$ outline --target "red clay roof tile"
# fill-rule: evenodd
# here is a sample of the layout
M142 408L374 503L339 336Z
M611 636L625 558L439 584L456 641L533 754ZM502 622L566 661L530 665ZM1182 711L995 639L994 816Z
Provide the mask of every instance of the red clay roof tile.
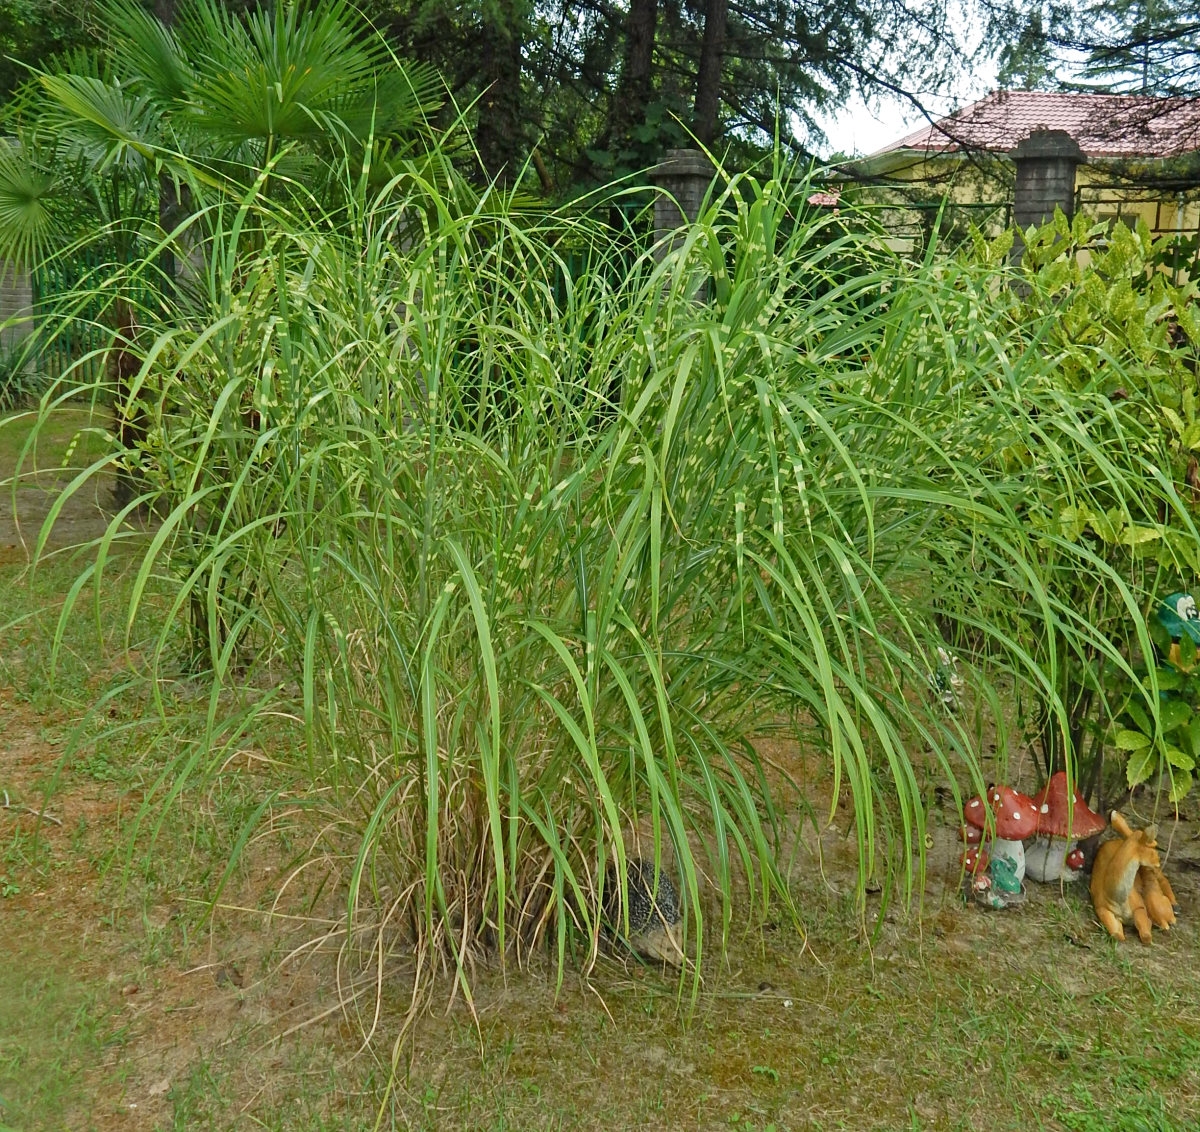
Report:
M902 149L946 153L970 148L1008 152L1036 129L1054 129L1068 132L1088 157L1151 158L1169 157L1200 149L1200 100L1143 96L1029 91L996 92L946 118L922 128L870 155L874 156Z

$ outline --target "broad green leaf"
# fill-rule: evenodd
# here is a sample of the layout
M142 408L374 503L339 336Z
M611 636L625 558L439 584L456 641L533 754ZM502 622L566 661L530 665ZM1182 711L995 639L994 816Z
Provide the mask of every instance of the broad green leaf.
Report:
M1150 745L1151 741L1147 736L1139 732L1127 729L1118 731L1115 738L1115 744L1118 749L1131 752L1142 750Z
M1173 803L1177 803L1183 800L1192 789L1194 778L1191 768L1174 771L1171 777L1171 788L1169 792L1169 800Z
M1193 770L1196 764L1195 759L1177 747L1168 745L1166 749L1166 759L1171 766L1178 769L1189 771Z
M1126 769L1127 782L1130 787L1135 786L1148 779L1158 765L1159 761L1156 750L1149 746L1130 755Z
M1175 700L1169 700L1161 707L1160 717L1163 731L1167 732L1190 723L1193 717L1192 709L1188 704Z
M1160 690L1170 692L1177 691L1182 687L1183 679L1179 671L1173 668L1159 667L1156 671L1156 677Z

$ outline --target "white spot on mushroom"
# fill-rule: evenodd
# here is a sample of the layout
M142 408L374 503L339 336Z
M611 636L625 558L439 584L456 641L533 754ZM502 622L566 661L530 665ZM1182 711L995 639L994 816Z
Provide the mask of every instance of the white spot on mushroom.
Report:
M1043 803L1040 808L1040 812L1044 814L1049 812L1049 808L1048 804Z
M1013 810L1013 820L1020 820L1021 816L1019 809Z
M973 809L978 808L980 804L980 800L977 798L969 802L968 807L969 809Z

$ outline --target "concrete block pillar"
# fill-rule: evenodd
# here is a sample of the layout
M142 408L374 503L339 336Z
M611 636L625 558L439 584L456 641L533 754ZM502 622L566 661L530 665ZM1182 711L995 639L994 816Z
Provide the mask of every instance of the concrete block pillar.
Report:
M692 222L698 217L703 198L712 180L715 170L709 158L702 151L691 149L672 149L667 151L665 158L649 175L657 191L655 199L654 215L655 241L657 245L685 222ZM670 249L664 241L659 248L660 256Z
M31 275L28 270L0 260L0 349L7 351L12 349L27 337L32 328L33 292Z
M1076 171L1078 166L1086 161L1084 154L1071 136L1065 130L1036 130L1017 145L1010 155L1016 167L1016 176L1013 214L1016 225L1023 230L1032 225L1040 225L1052 220L1056 206L1070 219L1074 214Z

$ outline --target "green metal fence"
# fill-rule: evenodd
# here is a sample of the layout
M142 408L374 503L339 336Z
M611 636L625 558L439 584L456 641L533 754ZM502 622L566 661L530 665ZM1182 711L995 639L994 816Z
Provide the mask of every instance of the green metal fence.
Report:
M580 278L601 265L610 283L617 283L632 265L635 258L652 240L652 214L646 203L633 200L626 200L592 212L601 225L589 231L593 239L607 243L609 247L590 246L573 234L563 241L558 250L562 262L553 284L555 300L560 304L565 301L568 282ZM615 257L611 254L614 247L620 254Z
M117 287L127 287L121 273L142 254L138 247L129 247L119 250L110 245L96 244L51 256L32 273L34 322L38 355L37 367L46 378L56 379L71 369L80 382L100 377L105 363L105 354L113 339L116 327ZM136 301L140 296L126 295Z

